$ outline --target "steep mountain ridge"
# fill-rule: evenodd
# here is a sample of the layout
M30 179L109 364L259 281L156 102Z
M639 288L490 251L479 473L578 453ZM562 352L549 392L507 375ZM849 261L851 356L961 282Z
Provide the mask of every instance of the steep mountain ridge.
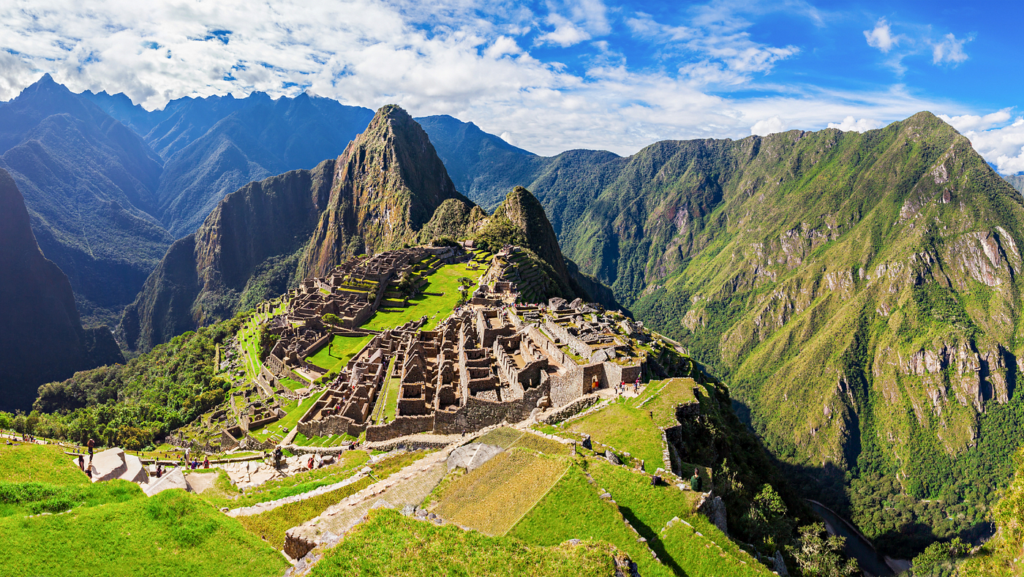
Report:
M176 242L150 277L135 302L126 309L117 331L119 338L132 350L146 350L183 332L232 316L237 311L278 295L303 277L322 275L347 258L365 252L378 252L413 242L444 202L461 202L468 210L456 211L467 215L480 209L457 193L422 129L400 107L382 107L365 132L352 142L338 159L324 161L312 170L298 170L249 184L224 198L196 232Z
M396 105L388 105L379 110L365 131L349 144L337 161L335 178L328 205L300 263L300 275L304 277L324 275L335 266L354 254L379 252L400 247L416 240L418 231L428 223L436 210L446 199L454 199L469 203L456 189L424 130L406 112Z
M123 304L130 302L172 239L148 211L155 209L161 161L136 134L46 76L10 102L0 104L0 166L9 172L24 195L38 243L44 254L68 274L81 311L95 323L112 322Z
M55 264L44 257L37 244L31 229L28 210L14 180L5 170L0 169L0 361L6 369L0 383L0 411L26 410L31 406L39 386L49 381L66 379L77 371L124 361L110 331L105 327L88 330L82 328L69 280Z
M1024 193L1024 174L1018 174L1016 175L1012 175L1004 176L1004 179L1019 192Z

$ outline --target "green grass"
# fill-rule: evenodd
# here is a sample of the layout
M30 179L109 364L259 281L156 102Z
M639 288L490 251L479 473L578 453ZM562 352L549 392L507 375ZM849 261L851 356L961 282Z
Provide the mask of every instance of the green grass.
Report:
M512 449L499 454L477 469L453 482L443 494L435 510L441 517L462 525L471 527L489 535L503 535L544 496L568 468L568 460L542 456L532 451Z
M238 495L237 491L230 487L222 487L223 491L213 493L209 491L203 493L203 499L218 508L224 507L235 508L251 506L258 503L272 501L308 492L318 488L340 482L350 477L367 463L369 456L365 451L349 451L341 455L337 464L322 468L302 472L285 478L272 480L257 487L249 489L242 495Z
M495 445L506 449L518 440L523 434L521 431L507 427L502 427L489 432L478 439L474 442L485 444Z
M245 531L237 521L221 514L197 497L180 490L168 490L146 500L136 486L140 498L127 501L74 509L66 514L31 517L9 517L0 519L0 533L3 537L5 554L0 557L0 575L60 576L89 574L132 577L151 574L258 577L282 574L289 565L279 553Z
M660 427L676 426L675 409L676 405L696 400L691 389L696 384L689 377L650 382L641 396L630 399L623 398L596 412L567 424L568 430L591 435L593 440L621 451L628 452L635 458L645 460L644 470L652 474L659 468L663 468L663 446Z
M518 577L524 575L559 577L576 577L584 575L614 575L614 563L607 547L593 543L546 547L532 546L515 539L487 537L478 533L464 531L453 526L435 526L430 523L408 519L392 509L370 510L367 522L355 528L337 547L328 551L310 574L314 577L326 577L358 575L362 577L402 577L447 575L454 576Z
M307 437L301 433L297 433L294 439L294 444L300 446L331 447L338 446L347 440L352 441L357 440L356 438L346 434L311 437Z
M697 529L680 522L677 522L659 532L659 541L671 555L674 562L684 570L687 577L716 577L724 575L739 577L756 576L770 577L776 574L744 552L741 557L722 549L717 543L707 538L706 529Z
M423 292L442 293L442 296L424 296L410 300L410 306L401 309L385 312L377 311L363 327L373 330L383 330L395 327L410 321L416 320L425 315L429 318L422 330L433 330L439 322L450 315L459 301L458 279L464 277L472 279L476 282L483 274L484 270L470 271L465 264L445 265L427 278L427 285L423 288Z
M327 508L373 483L371 478L363 478L356 482L336 490L308 499L283 505L267 512L252 516L238 517L239 522L250 532L264 540L276 549L283 549L286 531L318 516Z
M569 455L572 449L567 445L535 435L531 433L523 433L511 446L511 448L523 448L533 450L543 454L554 455Z
M327 371L338 372L374 337L370 335L358 337L348 336L334 336L331 343L325 346L315 354L307 358L306 361Z
M0 481L0 518L15 515L37 515L43 513L61 513L81 506L91 507L106 503L121 502L144 497L138 486L127 481L115 480L109 482L90 484L77 484L65 485L37 482L15 483Z
M381 417L388 414L388 399L393 396L394 400L391 404L390 418L394 418L397 406L397 401L400 390L400 379L395 379L391 376L396 362L395 357L392 357L386 372L386 382L376 400L373 411L371 413L371 422L381 422Z
M280 432L283 434L285 428L292 430L297 424L302 415L312 407L326 391L323 391L305 399L291 410L284 409L288 411L285 417L256 430L250 431L251 435L261 441L266 441L272 434Z
M15 483L27 482L31 481L64 485L89 484L89 479L75 463L75 457L64 454L64 448L54 445L38 445L30 444L6 445L0 444L0 480Z
M659 577L673 575L670 569L653 559L646 546L637 542L638 536L626 526L617 507L608 501L600 499L596 488L588 482L581 467L573 464L561 479L533 509L506 534L532 544L548 546L555 545L571 539L586 539L608 542L627 554L638 565L639 573L645 577Z
M279 379L280 383L291 391L295 391L301 388L307 387L309 383L300 382L295 380L291 378L285 377L287 378Z

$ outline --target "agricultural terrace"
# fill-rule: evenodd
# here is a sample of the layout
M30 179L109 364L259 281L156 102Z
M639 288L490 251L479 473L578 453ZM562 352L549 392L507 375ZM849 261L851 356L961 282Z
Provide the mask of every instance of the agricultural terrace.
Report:
M355 337L335 335L329 344L305 360L327 372L338 372L372 339L372 335Z
M652 474L659 468L663 468L663 444L660 429L676 425L675 410L678 405L697 401L693 391L696 382L689 378L675 378L649 382L640 396L632 398L619 398L603 409L561 425L550 431L555 434L565 431L591 436L592 440L620 451L627 452L634 458L645 460L644 470Z
M287 400L283 400L282 409L286 412L286 416L261 428L249 431L251 435L261 442L265 442L272 437L278 442L285 436L285 429L291 430L297 425L298 421L305 412L323 395L327 391L322 391L306 398L299 402Z
M362 328L381 331L398 326L426 315L429 319L422 329L429 331L434 329L440 321L449 316L460 302L459 278L468 278L472 280L474 288L485 271L483 266L471 271L468 262L443 266L432 274L426 277L427 283L421 296L409 299L409 306L403 308L385 309L378 310Z

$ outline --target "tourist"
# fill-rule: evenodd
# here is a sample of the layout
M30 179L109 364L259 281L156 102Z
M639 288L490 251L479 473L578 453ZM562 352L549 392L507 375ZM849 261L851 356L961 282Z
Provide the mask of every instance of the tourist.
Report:
M311 454L308 460L307 467L311 471L314 467L314 456Z
M85 467L84 460L84 455L79 455L78 458L78 462L80 469L80 470L84 471Z
M691 477L690 482L691 489L694 491L701 491L702 487L702 480L700 477L698 468L695 467L693 476Z
M210 467L210 462L208 456L204 459L203 468L205 469L209 469Z
M87 445L90 458L90 462L91 462L93 455L94 451L95 443L94 439L90 438L89 438L87 442Z
M158 479L162 477L163 470L162 468L162 464L157 463L157 466L156 471L156 475Z

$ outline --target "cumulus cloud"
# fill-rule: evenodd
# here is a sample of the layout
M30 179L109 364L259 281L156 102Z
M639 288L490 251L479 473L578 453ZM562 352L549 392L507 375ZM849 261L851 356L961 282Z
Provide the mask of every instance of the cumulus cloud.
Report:
M1006 124L1011 117L1008 108L988 115L980 116L965 115L951 117L940 114L941 118L952 125L971 141L974 149L987 160L995 164L998 171L1004 174L1013 174L1024 171L1024 117L1018 116L1012 123Z
M855 132L863 132L883 127L884 123L872 119L862 118L858 120L852 116L848 116L840 123L828 123L827 127L840 130L846 132L854 131Z
M963 49L965 43L973 39L969 37L964 39L957 39L954 34L950 33L945 35L941 41L932 44L933 64L937 64L949 63L958 64L967 60L968 56Z
M872 30L863 32L869 46L880 50L884 53L888 53L893 47L899 45L900 37L892 34L891 27L884 17L877 21L875 26Z
M914 95L898 87L889 90L844 92L804 85L787 87L785 92L762 91L756 96L733 97L720 86L748 87L743 83L770 72L778 62L797 54L797 47L765 45L752 39L742 18L704 14L679 26L665 26L648 16L631 14L630 32L654 45L663 44L683 56L660 70L629 68L624 59L598 55L583 72L541 59L531 52L537 38L558 30L547 18L554 13L589 36L598 50L614 14L602 2L556 3L527 7L509 0L344 0L328 3L283 0L255 3L241 0L140 2L117 0L86 5L70 0L35 0L29 3L0 2L0 100L11 99L46 71L73 90L122 92L149 109L161 107L172 98L230 93L240 97L258 89L275 97L306 92L373 109L396 102L417 116L448 113L538 154L554 154L570 148L604 149L628 155L660 139L743 137L795 127L815 130L843 117L896 120L926 109L961 117L973 111ZM996 156L1019 157L1020 145L991 148Z
M756 122L750 129L751 135L767 136L765 135L786 131L786 124L777 116L773 116L773 117Z

